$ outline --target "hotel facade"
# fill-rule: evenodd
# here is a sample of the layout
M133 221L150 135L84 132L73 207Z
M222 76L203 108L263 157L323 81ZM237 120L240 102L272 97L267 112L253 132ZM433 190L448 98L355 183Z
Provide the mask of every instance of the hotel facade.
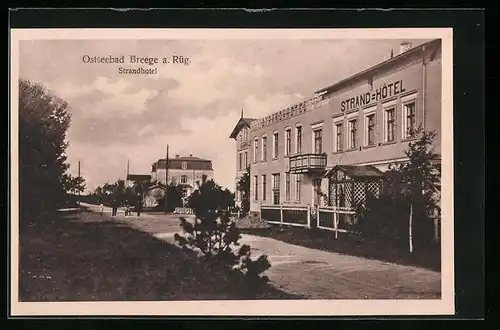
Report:
M186 189L186 196L188 196L197 189L199 185L214 178L214 171L211 160L205 159L191 155L185 156L175 155L175 157L169 159L169 165L167 169L165 158L159 160L151 165L151 179L154 181L164 185L168 184L183 185Z
M249 164L251 178L250 211L261 214L265 208L279 205L286 207L324 206L352 208L356 199L365 198L367 190L377 194L377 182L389 165L407 160L404 152L413 138L411 130L420 126L426 131L436 131L435 151L441 153L441 40L434 40L412 48L412 44L401 44L400 53L381 63L317 91L311 98L275 112L263 118L240 118L230 137L237 140L237 181ZM356 178L366 183L357 193L355 185L351 190L343 184L332 184L332 176Z

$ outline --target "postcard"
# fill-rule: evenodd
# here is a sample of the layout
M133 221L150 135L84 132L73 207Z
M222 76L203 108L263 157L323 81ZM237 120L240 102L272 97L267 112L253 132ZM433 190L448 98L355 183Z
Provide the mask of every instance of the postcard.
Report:
M11 29L11 190L10 257L11 312L13 316L369 316L453 315L454 311L452 29L410 28L380 29Z

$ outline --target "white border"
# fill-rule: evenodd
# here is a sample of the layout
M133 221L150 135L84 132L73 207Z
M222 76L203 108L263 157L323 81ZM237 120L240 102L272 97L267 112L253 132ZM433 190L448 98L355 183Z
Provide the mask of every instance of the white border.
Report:
M452 28L410 28L400 29L390 28L388 29L176 29L11 29L11 149L11 178L18 178L18 168L15 164L18 158L18 88L17 79L19 72L19 41L38 39L91 39L95 40L166 39L202 39L206 40L223 39L393 39L442 39L442 142L442 231L441 235L442 263L442 298L438 300L302 300L222 301L131 302L18 302L18 295L18 201L18 183L15 179L11 181L11 275L11 314L28 316L51 315L61 316L76 315L107 315L111 316L132 315L188 315L201 316L205 315L290 316L358 315L365 316L388 315L419 315L454 314L453 198L453 153Z

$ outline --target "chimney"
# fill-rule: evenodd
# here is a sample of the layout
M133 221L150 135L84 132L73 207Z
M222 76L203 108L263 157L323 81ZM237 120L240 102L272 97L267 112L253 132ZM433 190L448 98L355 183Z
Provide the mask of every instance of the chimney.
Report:
M175 158L179 158L180 156L181 155L177 154L176 153Z
M408 42L404 42L400 44L400 54L401 54L407 51L412 48L412 44Z

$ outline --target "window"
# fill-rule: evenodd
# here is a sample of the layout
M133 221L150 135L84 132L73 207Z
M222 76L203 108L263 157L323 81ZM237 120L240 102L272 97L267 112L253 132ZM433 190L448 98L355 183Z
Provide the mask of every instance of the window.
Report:
M248 137L247 130L245 127L243 130L243 141L247 141Z
M187 168L187 162L182 162L182 166L181 164L183 170L186 170Z
M238 154L239 158L239 164L238 162L239 166L238 169L241 171L243 167L243 162L242 157L243 159L243 154L241 153Z
M285 173L285 199L286 201L290 201L290 173Z
M258 187L259 189L258 182L258 176L254 176L254 188L255 200L258 200Z
M375 143L375 115L376 114L372 113L365 116L365 135L364 133L365 139L365 146L373 146Z
M303 127L299 126L297 127L296 128L296 153L301 153L302 151L302 128Z
M254 151L253 149L254 154L253 156L254 162L257 162L258 160L258 140L256 137L254 140Z
M343 150L343 136L342 138L343 132L343 125L340 121L340 123L335 123L334 126L334 140L335 138L334 145L334 151L339 152Z
M266 188L267 190L266 186L267 184L266 179L266 175L262 175L262 200L265 201L266 199Z
M349 148L351 149L355 149L357 146L357 119L353 119L349 121Z
M273 175L273 204L278 205L280 204L280 174L278 173L274 174Z
M297 174L296 177L295 195L296 202L301 200L301 174Z
M273 158L278 158L279 154L279 135L278 133L274 133L273 136Z
M403 138L410 138L414 136L415 135L416 123L416 103L415 101L411 101L403 104Z
M313 131L314 135L314 153L317 154L321 154L322 152L322 129L318 129Z
M262 161L266 161L267 159L267 137L263 136L265 137L262 137L262 148L261 155L262 155L261 159Z
M244 154L244 158L245 170L248 166L248 152L245 152Z
M385 127L384 134L385 136L384 141L387 142L391 142L395 140L395 109L394 107L385 110Z
M287 129L285 132L285 155L289 155L291 152L291 129Z
M181 178L181 184L186 184L187 182L187 175L182 175Z

